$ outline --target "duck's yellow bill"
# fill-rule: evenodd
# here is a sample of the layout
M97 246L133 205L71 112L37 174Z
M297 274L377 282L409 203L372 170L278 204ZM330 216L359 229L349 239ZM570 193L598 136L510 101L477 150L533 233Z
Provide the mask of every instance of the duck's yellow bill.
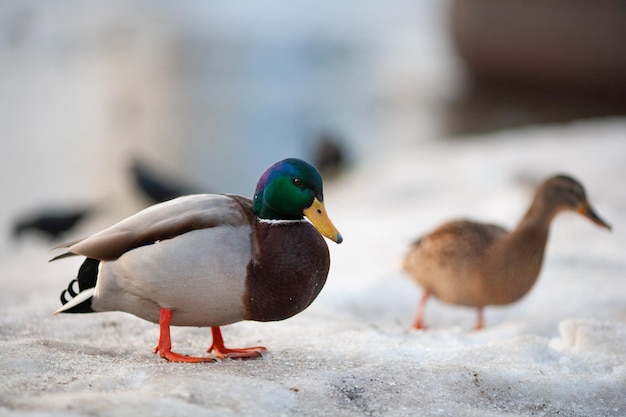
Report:
M311 206L303 211L304 215L308 218L317 230L324 236L339 244L343 241L343 238L331 221L326 212L324 204L316 198L315 198Z

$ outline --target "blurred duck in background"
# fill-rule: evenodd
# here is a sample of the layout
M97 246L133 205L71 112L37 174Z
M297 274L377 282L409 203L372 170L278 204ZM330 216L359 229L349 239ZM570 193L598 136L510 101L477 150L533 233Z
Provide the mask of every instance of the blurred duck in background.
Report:
M507 305L519 300L532 288L540 272L551 222L557 214L566 211L575 211L602 227L610 230L610 226L597 215L587 200L584 188L578 181L567 175L558 175L547 179L538 186L530 207L515 229L510 232L497 225L478 223L466 220L453 221L445 224L413 243L404 259L404 270L424 289L422 294L413 328L425 330L424 317L426 302L431 295L446 303L478 308L476 330L484 327L483 308L489 305Z
M23 234L28 233L36 234L52 241L56 240L70 232L82 221L95 210L91 207L82 206L73 208L42 208L32 214L27 215L17 219L14 223L12 234L15 239L21 238Z
M319 135L314 152L314 164L323 176L332 176L338 174L345 166L347 162L346 151L343 145L340 137L330 132L324 132Z
M139 159L135 158L132 163L130 170L137 188L153 203L158 203L170 200L185 195L195 194L207 192L191 184L186 183L181 180L171 177L166 176Z

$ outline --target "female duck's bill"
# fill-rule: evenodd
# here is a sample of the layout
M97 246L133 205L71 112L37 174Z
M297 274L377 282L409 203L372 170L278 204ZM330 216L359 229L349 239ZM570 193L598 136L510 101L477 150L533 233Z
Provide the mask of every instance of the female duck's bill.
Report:
M589 203L585 201L578 206L577 212L590 220L594 223L609 230L612 230L612 227L599 216L596 212L590 205Z

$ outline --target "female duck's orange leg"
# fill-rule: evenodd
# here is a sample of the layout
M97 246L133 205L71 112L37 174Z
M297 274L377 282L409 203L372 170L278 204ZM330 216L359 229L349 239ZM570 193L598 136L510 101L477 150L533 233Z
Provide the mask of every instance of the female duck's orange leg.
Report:
M424 324L423 320L424 316L426 303L430 295L429 291L424 290L418 306L418 309L415 321L413 325L414 329L423 330L428 329Z
M184 362L189 363L208 362L212 362L215 360L209 357L193 357L180 354L171 351L170 323L172 316L172 310L165 308L161 308L160 313L160 335L158 344L154 350L154 353L159 353L161 357L173 362Z
M480 330L484 328L484 311L483 307L478 307L477 320L476 327L475 325L475 330Z
M213 340L211 345L208 350L208 352L212 352L216 357L221 358L244 359L260 357L262 352L268 351L265 347L259 346L244 348L229 348L225 347L220 327L211 327Z

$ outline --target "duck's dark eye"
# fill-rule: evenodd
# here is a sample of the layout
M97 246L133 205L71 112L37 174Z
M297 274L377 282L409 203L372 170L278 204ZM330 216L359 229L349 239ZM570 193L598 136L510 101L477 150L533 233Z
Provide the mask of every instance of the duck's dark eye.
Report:
M302 188L304 185L303 181L299 178L295 177L292 181L294 185L300 188Z

